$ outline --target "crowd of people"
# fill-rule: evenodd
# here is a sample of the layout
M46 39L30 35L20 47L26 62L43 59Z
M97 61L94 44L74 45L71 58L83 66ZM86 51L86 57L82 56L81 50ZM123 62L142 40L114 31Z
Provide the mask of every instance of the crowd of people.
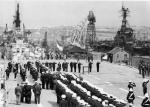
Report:
M36 69L33 65L33 63L28 62L23 64L19 63L15 63L9 62L8 65L7 69L5 70L6 74L6 79L9 79L9 76L12 71L14 74L14 79L16 79L17 75L20 75L22 83L21 81L21 84L18 83L16 88L15 89L16 100L16 104L21 104L19 103L24 102L30 104L31 102L32 91L33 91L35 99L35 103L38 104L40 103L40 99L41 89L42 89L40 84L38 82L37 84L38 77L38 73ZM31 73L33 80L34 78L35 83L34 85L30 85L26 80L27 76L26 73L30 71L30 75Z
M65 60L61 64L60 62L56 63L57 62L47 62L43 63L39 61L34 62L28 61L29 62L23 64L17 63L13 63L9 62L6 70L7 80L9 77L10 72L14 72L14 78L16 78L17 72L18 74L19 72L23 82L21 84L17 84L17 87L15 88L16 102L18 104L20 104L20 101L23 102L30 104L31 102L32 91L33 91L35 99L34 99L36 104L40 104L40 100L41 90L43 89L52 90L56 90L57 102L59 105L59 107L122 107L126 106L126 102L120 100L114 96L107 93L102 89L95 86L86 81L80 76L79 77L74 74L74 72L81 72L81 67L82 63L79 61L73 62L72 60L70 63ZM134 103L135 97L136 99L133 89L137 85L133 82L129 80L129 86L128 84L129 92L126 98L129 104L129 107L132 107ZM150 107L150 103L149 96L147 90L147 85L149 81L150 80L144 79L142 86L143 86L143 95L145 96L141 104L142 106L143 107ZM34 86L27 83L26 81L26 74L28 71L35 82ZM92 72L92 61L88 61L88 68L89 72ZM99 67L100 63L99 60L96 64L97 70L98 73L99 71ZM38 77L41 81L41 83L37 83ZM70 70L69 68L70 65Z

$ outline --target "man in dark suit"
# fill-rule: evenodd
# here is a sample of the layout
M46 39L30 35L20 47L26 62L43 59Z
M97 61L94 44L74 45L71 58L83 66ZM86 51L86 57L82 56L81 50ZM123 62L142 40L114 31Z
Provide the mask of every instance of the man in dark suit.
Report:
M73 63L74 67L74 72L76 72L76 70L77 62L75 62Z
M25 82L22 82L20 86L22 90L21 97L21 102L24 102L25 94L26 93L24 88Z
M55 71L56 65L58 63L54 62L53 63L53 71Z
M92 64L94 64L90 61L89 60L88 71L91 72L92 68Z
M73 62L70 62L70 69L72 73L73 70Z
M41 90L42 89L40 83L39 85L36 81L35 84L33 86L33 90L35 98L35 102L36 104L40 104L40 100Z
M99 60L96 64L97 70L98 73L99 71L100 61L99 63Z
M16 104L19 105L20 103L21 96L22 90L20 86L19 85L18 83L17 86L15 89L16 100Z
M81 62L78 62L78 70L79 74L81 70L81 64L82 66Z
M45 89L45 79L46 75L45 77L45 72L41 72L41 79L40 77L42 84L42 89Z
M67 62L63 62L62 65L63 71L65 71L66 65L65 63Z
M31 85L28 85L28 83L26 83L25 88L26 91L25 102L29 104L31 103Z

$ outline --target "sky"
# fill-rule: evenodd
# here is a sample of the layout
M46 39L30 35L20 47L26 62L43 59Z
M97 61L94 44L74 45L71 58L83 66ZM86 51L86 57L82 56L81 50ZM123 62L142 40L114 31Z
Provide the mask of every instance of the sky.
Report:
M16 5L18 1L20 3L21 13L21 19L24 24L25 24L26 28L38 28L43 27L64 26L74 26L78 24L87 17L90 10L94 12L96 19L96 26L104 26L113 27L120 26L121 24L121 13L120 11L122 6L122 2L130 11L130 15L128 19L130 26L150 26L150 1L123 1L125 2L119 1L96 1L92 0L92 1L88 0L88 1L84 0L72 1L66 0L68 1L60 0L55 0L57 1L49 0L0 0L0 26L5 26L6 22L11 28L13 20L13 16L15 15Z

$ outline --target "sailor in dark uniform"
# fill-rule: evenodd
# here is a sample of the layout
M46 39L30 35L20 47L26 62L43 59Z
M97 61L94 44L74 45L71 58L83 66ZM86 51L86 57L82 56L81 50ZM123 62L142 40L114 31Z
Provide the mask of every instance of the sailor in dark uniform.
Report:
M145 97L142 102L141 106L144 107L150 107L150 101L148 93L147 94L146 92Z
M26 93L24 87L25 82L22 82L20 86L22 90L21 95L21 102L24 102L25 95Z
M53 71L55 71L55 68L57 63L55 62L51 63L53 64Z
M98 73L99 71L100 61L99 63L99 60L96 64L97 70Z
M144 79L142 84L143 90L143 91L144 96L147 92L147 85L149 81L148 79Z
M73 63L74 71L75 73L76 71L77 62L75 62Z
M78 70L79 74L81 70L81 64L82 66L81 62L78 61Z
M45 72L42 72L41 76L42 88L43 89L45 89L45 79L46 75L45 77Z
M92 64L93 64L90 60L89 62L88 69L90 73L92 69Z
M128 86L129 90L130 88L134 89L132 88L137 86L136 85L134 82L130 81L129 82Z
M140 63L138 67L139 73L140 75L141 73L142 67L142 63Z
M70 69L72 73L73 71L73 62L70 62Z
M76 100L77 96L74 92L74 94L72 96L70 103L71 106L69 107L77 107L78 103L77 105L77 98Z
M142 77L145 78L145 74L146 70L144 63L141 68L142 73Z
M65 71L68 72L68 64L70 63L66 62L65 65Z
M59 104L59 107L68 107L68 101L66 99L66 95L62 95L61 98L62 98Z
M63 71L65 71L66 65L65 67L66 63L65 65L66 62L63 62L62 65Z
M57 71L61 71L61 64L60 61L57 65Z
M49 71L46 71L45 77L46 89L49 89L50 83L50 75Z
M135 96L133 92L133 89L131 87L127 96L127 100L129 104L129 107L132 107L134 102Z
M31 85L28 85L27 83L26 90L26 98L25 99L26 103L30 104L31 102Z

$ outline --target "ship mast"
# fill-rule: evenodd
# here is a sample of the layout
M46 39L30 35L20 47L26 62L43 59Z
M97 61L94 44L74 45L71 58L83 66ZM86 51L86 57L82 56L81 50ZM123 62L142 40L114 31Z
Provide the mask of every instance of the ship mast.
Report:
M14 22L13 20L14 27L15 29L20 30L20 24L21 22L20 17L19 4L20 3L17 3L17 7L16 14L14 17Z
M122 15L123 19L122 20L121 31L123 31L124 32L127 27L127 17L129 13L129 9L124 7L122 4L122 8L121 12L122 10Z
M126 25L128 24L127 18L129 14L129 9L124 7L122 4L122 10L121 8L122 16L123 20L122 18L122 24L120 30L118 30L116 35L114 39L115 43L114 41L115 46L124 47L129 46L127 45L132 45L134 41L133 29Z

